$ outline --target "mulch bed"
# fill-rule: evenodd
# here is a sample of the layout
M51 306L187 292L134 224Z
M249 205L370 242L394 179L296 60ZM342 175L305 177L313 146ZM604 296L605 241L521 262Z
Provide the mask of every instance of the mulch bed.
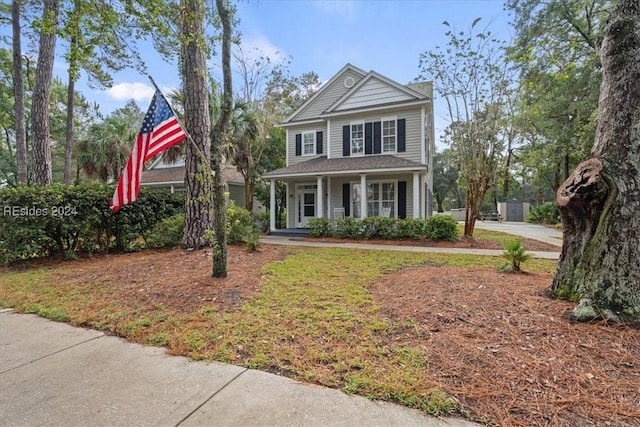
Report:
M428 354L428 367L431 377L479 419L502 425L599 426L640 426L640 330L632 327L601 322L589 324L573 322L568 316L575 304L548 298L545 291L552 278L550 274L510 274L484 268L460 268L441 266L426 266L406 269L385 276L368 287L385 316L400 323L412 318L414 326L398 331L391 343L423 347Z

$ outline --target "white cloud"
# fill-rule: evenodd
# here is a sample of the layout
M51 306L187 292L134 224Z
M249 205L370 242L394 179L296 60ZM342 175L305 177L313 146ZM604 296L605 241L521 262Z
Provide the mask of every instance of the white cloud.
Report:
M328 15L338 16L347 21L351 21L354 15L356 5L354 1L350 0L344 0L340 1L332 0L317 0L310 3L324 13Z
M273 64L278 64L284 61L286 57L286 53L275 45L263 35L259 34L255 34L251 36L244 37L241 42L241 46L243 56L251 61L257 60L262 57L266 57L270 59Z
M136 82L134 83L120 83L113 86L107 90L107 92L111 98L118 100L126 100L133 99L136 101L141 101L150 100L156 90L150 86L143 83Z

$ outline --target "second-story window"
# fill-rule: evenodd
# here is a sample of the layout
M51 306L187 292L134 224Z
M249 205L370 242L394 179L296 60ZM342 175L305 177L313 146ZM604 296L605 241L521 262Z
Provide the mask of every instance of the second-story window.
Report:
M303 146L303 150L302 154L305 155L314 155L315 153L315 145L316 147L315 140L315 132L305 132L302 134L303 140Z
M351 155L360 155L364 154L364 123L360 122L361 123L351 123Z
M382 120L382 153L392 153L396 152L396 122L395 118L390 120Z

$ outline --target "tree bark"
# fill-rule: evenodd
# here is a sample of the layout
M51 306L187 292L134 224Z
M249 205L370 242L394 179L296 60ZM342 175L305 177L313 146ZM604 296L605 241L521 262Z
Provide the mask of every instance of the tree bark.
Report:
M186 146L185 171L185 225L183 237L183 246L190 249L197 249L206 245L205 232L212 228L212 207L211 190L212 176L209 166L211 157L210 140L211 127L210 122L206 59L203 51L205 42L204 25L204 6L202 0L182 0L182 46L184 99L184 119L186 130L191 137Z
M43 21L40 28L39 51L32 100L31 118L32 116L33 159L34 183L41 185L50 185L52 181L52 170L49 117L51 84L53 71L53 64L55 55L56 33L58 25L58 0L44 0Z
M13 64L14 109L15 119L16 158L17 172L17 185L28 185L27 156L25 120L24 87L22 68L21 36L20 21L20 14L21 4L20 0L12 0L12 28L13 42L12 46Z
M71 185L72 181L73 144L74 142L74 102L75 82L71 69L69 73L67 93L67 113L66 122L65 145L64 174L64 181L65 185ZM71 43L75 42L73 39Z
M557 271L550 288L552 295L579 302L572 315L579 320L602 319L640 323L640 76L640 5L637 0L621 0L605 28L600 52L603 74L600 96L596 140L592 153L594 157L581 164L557 192L556 199L564 227L564 243Z
M216 6L222 25L223 32L222 37L222 59L223 81L223 93L220 114L215 127L215 131L212 140L212 148L213 152L212 163L215 178L213 191L214 207L214 243L212 277L227 277L227 249L226 226L226 207L225 184L222 178L223 147L227 137L232 113L232 80L230 63L232 28L230 12L226 0L216 0Z

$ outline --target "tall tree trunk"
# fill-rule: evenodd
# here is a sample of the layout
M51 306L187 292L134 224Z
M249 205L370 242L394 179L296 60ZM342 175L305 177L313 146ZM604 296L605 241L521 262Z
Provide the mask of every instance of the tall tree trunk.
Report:
M615 321L640 322L640 96L640 3L636 0L621 0L605 28L600 52L603 74L600 95L596 140L592 153L594 157L580 164L558 191L556 197L564 227L564 243L557 271L550 288L552 295L580 302L572 314L579 320L602 318Z
M220 114L215 127L215 131L212 140L212 168L216 177L213 190L214 208L214 228L215 240L214 244L212 277L227 277L227 253L225 184L222 178L223 147L227 137L232 113L232 82L230 60L232 30L230 11L227 4L227 0L216 0L216 6L223 28L222 43L223 93Z
M211 172L209 166L211 155L210 139L211 128L209 110L206 58L203 50L205 41L204 26L204 6L202 0L182 0L182 45L185 127L191 139L186 146L185 173L185 227L183 237L183 247L197 249L206 244L204 233L212 228Z
M251 177L247 177L245 180L245 207L249 212L253 212L254 195L255 187L255 178Z
M15 129L16 149L17 181L17 185L25 185L28 183L27 166L27 154L26 141L25 118L24 89L22 65L20 17L21 4L20 0L12 0L12 25L13 43L12 47L13 55L13 76L14 98Z
M440 213L444 212L443 207L443 197L438 193L437 192L434 198L435 198L437 205L437 212Z
M58 0L44 0L43 21L40 28L39 51L32 100L31 118L32 122L32 138L34 182L40 185L50 185L52 181L52 166L50 140L50 132L49 117L51 84L53 72L53 64L55 55L56 33L58 25Z
M510 175L509 171L511 163L512 155L513 155L512 150L512 139L510 138L508 139L507 156L503 176L503 187L502 191L503 199L505 200L509 197L510 185Z
M73 143L74 141L74 102L75 82L71 68L69 72L67 98L67 109L66 126L65 149L64 174L64 183L71 186L72 180ZM72 39L71 43L75 43L75 39Z

